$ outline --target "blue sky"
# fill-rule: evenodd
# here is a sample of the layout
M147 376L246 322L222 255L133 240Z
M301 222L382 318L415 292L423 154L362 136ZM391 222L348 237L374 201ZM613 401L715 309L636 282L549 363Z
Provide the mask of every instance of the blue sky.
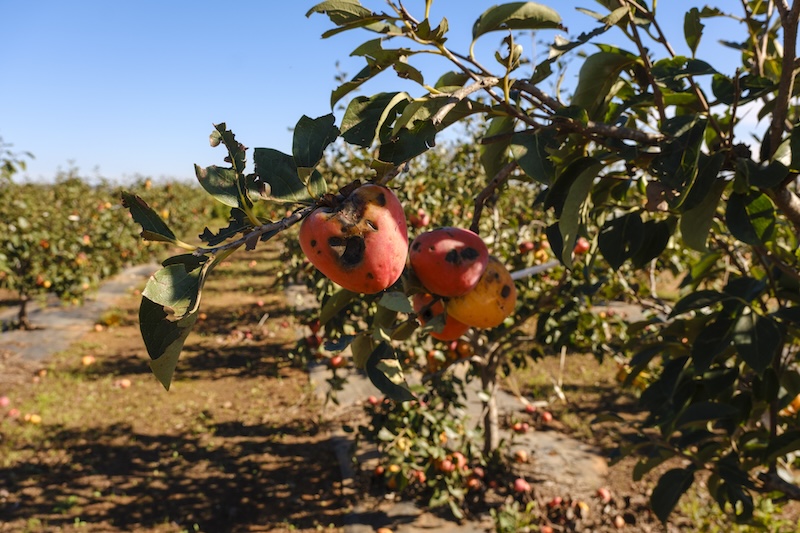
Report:
M214 123L225 122L247 147L263 146L291 152L291 128L303 114L315 117L331 112L329 101L338 69L352 76L363 67L362 59L347 57L356 46L374 34L350 32L322 41L320 34L333 26L324 15L303 16L316 1L205 1L41 0L0 2L0 68L0 136L17 151L31 151L35 156L24 175L35 180L51 180L59 169L77 167L85 177L101 176L123 183L137 176L193 179L193 165L222 164L223 151L209 147L208 136ZM454 50L467 51L473 20L498 1L471 0L434 0L431 17L435 21L446 15L452 32L449 43ZM544 0L561 14L573 35L594 27L592 19L575 11L576 6L602 10L593 0L567 1ZM664 24L679 51L684 51L682 27L684 9L706 4L692 0L662 0L658 7L671 9ZM715 19L707 22L707 31L698 56L715 62L721 57L736 58L715 43L736 28L731 22L714 31ZM413 85L402 85L388 72L364 87L365 94L399 89L421 94ZM482 37L477 46L492 55L504 35L497 33ZM411 13L422 14L423 0L405 0ZM361 0L372 10L388 9L382 0ZM438 73L446 69L445 63L430 65ZM539 38L552 38L556 32L542 32Z

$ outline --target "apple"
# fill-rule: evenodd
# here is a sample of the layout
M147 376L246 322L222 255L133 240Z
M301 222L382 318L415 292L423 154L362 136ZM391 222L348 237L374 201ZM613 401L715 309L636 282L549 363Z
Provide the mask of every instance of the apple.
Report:
M339 354L336 354L329 359L329 365L333 368L339 368L345 365L345 360L343 356Z
M515 461L519 463L527 463L529 459L529 456L527 451L523 449L519 449L515 451L514 456Z
M426 227L431 223L431 219L427 212L423 208L419 208L416 213L411 214L408 218L410 224L415 228L421 228Z
M520 243L518 247L520 254L526 254L535 250L536 246L533 242L529 241L525 241L521 243Z
M420 234L412 241L409 253L409 263L415 274L427 291L433 294L445 297L461 296L472 290L480 280L487 266L489 256L487 246L478 235L470 230L453 227L442 227Z
M529 483L523 478L516 478L513 484L513 490L518 493L526 493L530 491L531 487Z
M405 267L408 250L408 239L406 219L402 206L393 192L387 188L376 184L366 184L349 191L343 192L344 198L337 197L328 205L322 205L313 210L302 222L299 233L300 246L306 257L323 275L344 288L351 291L370 294L377 293L394 284L400 277Z
M0 396L0 408L4 408L10 405L10 399L8 396L2 395L4 396Z
M608 503L611 501L612 497L610 490L606 487L602 487L597 490L597 495L601 500L604 503Z
M590 244L588 240L583 237L579 237L577 240L573 251L575 255L580 255L584 254L588 252L590 248Z
M466 457L460 452L457 451L452 453L452 459L456 465L458 470L466 470L468 466L468 462Z
M446 312L463 323L476 328L492 328L501 324L514 310L517 294L513 279L510 273L498 258L491 256L488 261L486 269L475 287L465 295L452 298L445 305Z
M553 414L548 411L543 411L541 414L541 419L544 424L549 424L553 419Z
M452 461L452 460L448 458L443 459L439 460L436 466L439 471L446 473L450 473L456 470L456 465Z
M425 293L417 293L412 298L412 305L416 313L418 313L418 319L423 326L438 316L444 314L444 324L440 331L431 331L429 335L433 338L444 341L450 341L458 338L469 330L469 326L458 321L445 313L445 307L441 300L431 303L435 299L431 294Z
M85 366L89 366L95 363L96 362L96 358L92 355L84 355L81 360L82 365Z

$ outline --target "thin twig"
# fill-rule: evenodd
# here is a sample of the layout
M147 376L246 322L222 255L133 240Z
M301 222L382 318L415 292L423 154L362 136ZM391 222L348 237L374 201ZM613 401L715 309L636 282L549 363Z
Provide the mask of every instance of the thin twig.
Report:
M597 135L624 140L629 140L648 145L657 145L665 139L665 135L658 133L649 133L631 128L620 127L604 123L589 121L581 123L567 117L553 116L550 120L571 131L591 135ZM519 79L514 85L515 88L530 94L556 112L564 108L558 101L547 96L532 83Z
M518 162L515 160L506 164L493 178L489 183L478 195L475 200L475 204L472 222L470 228L471 231L478 233L480 220L485 202L494 191L501 185L510 178L513 171L518 167Z
M208 248L197 248L194 252L195 257L207 254L214 254L228 250L237 248L251 240L260 238L264 234L274 231L283 231L301 220L317 207L315 205L305 207L295 212L279 221L270 223L255 227L249 232L245 234L240 238L236 240L220 246Z

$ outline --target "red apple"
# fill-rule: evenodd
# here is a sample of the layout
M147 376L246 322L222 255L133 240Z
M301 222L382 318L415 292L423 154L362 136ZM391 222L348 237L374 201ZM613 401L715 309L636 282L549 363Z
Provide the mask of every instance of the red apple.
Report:
M356 292L373 294L386 289L397 281L404 270L408 251L407 224L402 206L392 191L385 187L373 184L368 184L356 188L344 198L329 206L320 206L304 219L299 234L301 249L309 260L320 272L343 288Z

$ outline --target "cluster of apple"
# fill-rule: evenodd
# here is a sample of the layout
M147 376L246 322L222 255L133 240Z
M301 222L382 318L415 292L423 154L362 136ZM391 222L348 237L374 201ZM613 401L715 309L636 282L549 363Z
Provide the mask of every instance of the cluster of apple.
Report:
M320 272L343 288L356 292L372 294L385 290L398 280L407 266L425 290L413 295L413 306L423 324L444 313L444 326L430 335L444 341L458 339L469 327L490 328L498 326L513 311L516 300L516 290L510 273L498 259L490 255L486 245L478 235L466 229L447 227L439 228L419 234L409 246L406 217L401 203L390 189L376 184L355 185L336 196L331 195L305 218L298 233L302 251Z

